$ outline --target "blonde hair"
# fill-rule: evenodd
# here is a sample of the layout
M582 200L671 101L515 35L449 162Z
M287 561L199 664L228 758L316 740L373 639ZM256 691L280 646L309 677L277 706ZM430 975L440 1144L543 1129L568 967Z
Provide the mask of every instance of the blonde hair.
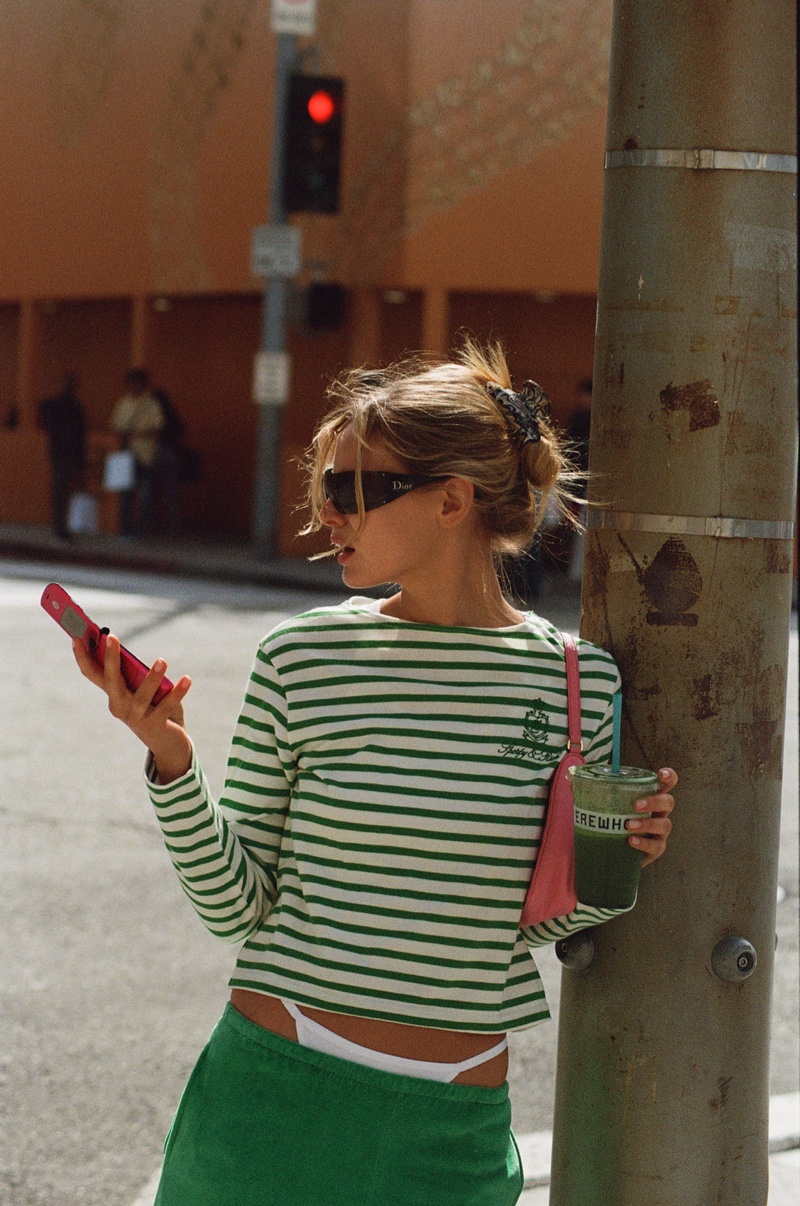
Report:
M496 555L521 552L529 546L551 500L568 517L567 501L574 496L564 487L579 480L562 437L547 422L539 421L541 439L520 444L520 429L485 387L513 388L503 347L497 342L481 347L467 336L454 361L433 364L414 357L380 370L354 369L335 380L327 392L334 405L317 430L306 463L311 517L301 534L308 534L322 528L321 513L325 501L321 476L332 461L338 437L349 427L357 441L356 488L360 524L364 519L360 474L362 448L377 440L413 473L467 479L474 485L474 507Z

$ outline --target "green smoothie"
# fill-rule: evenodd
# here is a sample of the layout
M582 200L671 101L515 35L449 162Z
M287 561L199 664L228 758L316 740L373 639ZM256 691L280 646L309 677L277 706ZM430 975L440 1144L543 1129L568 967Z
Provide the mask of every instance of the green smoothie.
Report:
M629 831L625 827L630 816L646 818L650 813L637 813L634 801L657 793L658 775L644 769L622 766L615 775L610 765L593 764L573 767L569 770L575 805L575 877L578 902L598 907L620 909L631 907L635 903L643 854L628 844Z

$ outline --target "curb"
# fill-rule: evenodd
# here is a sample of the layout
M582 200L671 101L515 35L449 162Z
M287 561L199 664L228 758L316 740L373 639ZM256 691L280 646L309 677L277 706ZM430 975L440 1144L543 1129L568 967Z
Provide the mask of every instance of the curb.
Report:
M800 1147L800 1092L771 1096L769 1108L769 1136L768 1151L772 1154L794 1150ZM552 1131L543 1131L516 1136L523 1166L525 1189L549 1185L552 1147Z
M58 541L48 530L14 525L0 525L0 562L4 559L56 561L65 565L149 573L167 576L196 577L232 583L242 583L307 590L347 593L341 582L341 571L334 562L309 563L299 556L260 560L249 546L230 546L161 540L127 540L117 537L77 537L69 541Z

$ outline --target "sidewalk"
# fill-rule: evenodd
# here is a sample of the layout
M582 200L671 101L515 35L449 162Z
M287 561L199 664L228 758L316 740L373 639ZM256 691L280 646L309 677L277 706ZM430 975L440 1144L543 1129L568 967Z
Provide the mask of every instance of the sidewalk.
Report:
M341 597L350 592L341 585L341 569L331 558L312 563L288 557L271 561L259 559L249 546L206 542L189 538L177 541L161 538L126 540L111 536L81 536L67 542L56 539L46 527L0 524L0 573L4 560L121 570L149 574L213 580L222 583L315 591ZM773 1097L770 1124L770 1206L796 1206L800 1199L800 1110L797 1092ZM547 1206L551 1133L541 1131L518 1136L525 1166L526 1184L519 1206ZM546 571L542 611L561 627L577 631L580 591L557 571ZM796 1046L796 988L792 985L785 992L790 1001L787 1017L772 1020L780 1039L777 1048L778 1059L786 1051L791 1062ZM154 1178L141 1191L135 1206L151 1206L156 1186ZM795 961L796 935L783 950L790 961ZM793 885L796 880L796 856L793 871L786 881ZM784 1081L776 1090L791 1086Z
M139 539L105 535L79 535L67 541L58 539L47 526L0 524L0 559L44 560L76 565L138 571L187 577L200 577L235 583L254 583L266 586L298 588L348 593L341 583L341 570L332 557L312 563L298 558L261 559L249 545L207 541L188 536L178 539L158 536Z
M128 538L106 535L79 535L67 540L59 539L45 526L0 523L0 569L4 560L47 563L86 568L150 574L159 577L209 580L222 584L319 592L343 599L354 593L342 583L342 570L333 557L311 562L301 557L281 557L269 560L259 557L251 545L217 542L188 536L177 539L166 537ZM542 598L533 605L559 627L578 632L580 606L580 583L572 582L556 567L542 566ZM363 594L383 593L364 590Z
M769 1196L766 1206L796 1206L800 1198L800 1092L771 1097L770 1105L769 1136ZM552 1136L550 1130L517 1137L525 1176L525 1187L517 1206L548 1206ZM134 1206L151 1206L145 1197Z

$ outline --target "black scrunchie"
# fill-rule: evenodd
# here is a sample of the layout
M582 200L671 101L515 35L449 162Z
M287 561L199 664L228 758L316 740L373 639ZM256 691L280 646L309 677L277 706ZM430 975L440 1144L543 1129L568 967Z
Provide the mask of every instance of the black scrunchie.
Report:
M549 424L551 405L548 397L537 383L527 379L518 391L504 388L494 383L487 383L486 388L491 397L503 407L506 417L512 420L514 427L512 434L516 442L523 445L530 442L540 442L541 436L540 422Z

